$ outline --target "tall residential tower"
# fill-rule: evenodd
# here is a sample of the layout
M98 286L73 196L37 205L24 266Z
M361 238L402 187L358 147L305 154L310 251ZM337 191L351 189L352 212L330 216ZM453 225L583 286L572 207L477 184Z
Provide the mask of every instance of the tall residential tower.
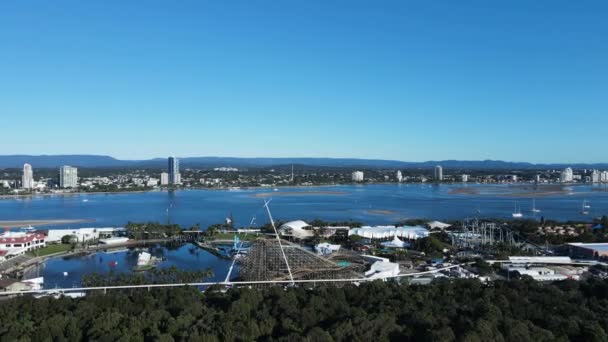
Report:
M22 183L22 188L25 189L32 189L34 186L33 174L33 170L31 165L26 163L23 168Z
M59 173L59 184L61 188L74 188L78 186L77 168L69 166L61 166Z
M439 165L437 165L434 170L434 177L435 181L442 181L443 179L443 171L441 166Z
M169 184L174 185L182 184L181 183L181 175L179 169L179 161L175 156L174 158L173 156L168 158L168 178Z

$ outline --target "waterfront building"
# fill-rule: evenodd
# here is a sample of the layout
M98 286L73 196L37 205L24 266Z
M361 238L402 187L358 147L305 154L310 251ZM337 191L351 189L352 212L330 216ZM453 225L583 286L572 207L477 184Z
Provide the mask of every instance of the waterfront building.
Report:
M361 171L356 171L352 173L352 181L357 182L362 182L364 179L364 173Z
M602 173L601 171L600 178L600 182L608 182L608 171L603 171Z
M579 259L593 259L608 260L608 243L568 243L570 256Z
M179 161L175 156L174 158L173 156L168 158L168 175L169 179L168 180L170 185L176 185L181 184L181 176L179 168Z
M397 173L397 182L401 183L401 182L403 179L403 174L401 174L401 170L398 170Z
M465 174L462 174L461 176L463 184L464 183L468 182L469 175Z
M25 189L32 189L34 186L33 172L32 167L31 165L26 163L23 167L22 184L22 188Z
M169 174L165 172L162 172L160 176L160 184L163 185L168 185L169 183Z
M535 183L540 183L541 180L541 176L537 174L536 176L535 174Z
M434 177L435 181L442 181L443 179L443 170L441 166L439 165L437 165L434 170Z
M57 243L61 242L62 237L66 235L74 236L77 242L82 242L89 241L102 238L106 238L114 236L117 232L124 232L124 228L103 227L101 228L88 228L66 229L49 229L47 233L46 240L47 243Z
M69 166L62 166L59 171L59 184L61 188L74 188L78 186L77 168Z
M561 172L560 177L560 181L563 183L572 182L574 178L573 172L572 168L568 167Z
M154 187L158 185L159 180L155 178L149 178L146 182L146 186L149 187Z
M314 237L313 227L307 223L301 220L297 220L295 221L291 221L284 224L279 227L278 231L280 236L290 237L301 240L310 238Z
M596 183L600 182L600 172L597 170L593 170L590 177L592 183Z
M399 169L396 174L396 178L398 182L402 182L403 178L402 173Z
M46 238L44 234L32 232L15 232L7 231L0 235L0 262L16 256L24 254L29 251L44 247L46 244Z
M511 181L513 182L517 182L518 178L518 176L516 175L511 175Z

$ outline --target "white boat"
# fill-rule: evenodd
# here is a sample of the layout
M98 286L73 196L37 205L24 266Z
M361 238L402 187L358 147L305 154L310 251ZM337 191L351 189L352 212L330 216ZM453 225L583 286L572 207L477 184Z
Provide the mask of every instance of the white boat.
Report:
M151 256L151 254L146 252L141 252L138 257L137 266L134 267L134 271L145 271L151 269L155 267L157 262L158 262L157 258Z
M137 266L147 266L151 261L151 254L146 252L141 252L138 257Z
M583 215L588 215L589 213L588 208L589 210L590 206L585 199L583 202L581 213Z
M535 203L535 199L533 199L533 203L532 210L530 210L534 213L538 213L542 211L541 210L536 208Z
M512 217L515 218L522 218L523 216L522 212L521 214L521 209L518 209L517 204L516 202L515 206L515 210L512 214Z

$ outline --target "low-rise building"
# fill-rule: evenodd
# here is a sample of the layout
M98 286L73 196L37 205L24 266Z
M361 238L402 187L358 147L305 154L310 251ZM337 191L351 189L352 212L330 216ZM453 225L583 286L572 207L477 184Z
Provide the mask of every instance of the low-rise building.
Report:
M54 229L48 230L46 239L47 243L54 243L61 242L62 237L68 235L75 236L78 242L82 242L111 237L117 233L124 230L124 228L106 227L101 228L89 228L67 229Z
M46 237L44 234L36 232L14 232L8 231L0 235L0 262L16 256L24 254L29 251L44 247L46 244Z
M593 259L608 260L608 243L568 243L569 249L569 253L571 257L579 259Z

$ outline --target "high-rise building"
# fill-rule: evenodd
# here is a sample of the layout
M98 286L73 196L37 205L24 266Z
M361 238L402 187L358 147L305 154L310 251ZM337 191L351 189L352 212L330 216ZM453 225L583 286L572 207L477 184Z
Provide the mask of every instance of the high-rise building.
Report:
M602 173L601 171L600 178L600 182L608 182L608 171L603 171Z
M61 188L73 188L78 186L77 168L69 166L62 166L59 171L59 184Z
M561 172L560 177L560 181L563 183L572 182L574 178L573 172L572 168L568 167Z
M593 183L597 183L600 182L600 172L597 170L593 170L590 177L590 181Z
M356 171L352 173L352 181L357 182L362 182L364 179L364 173L360 171Z
M541 182L541 176L537 174L536 176L535 174L535 183L537 183L537 184Z
M402 173L399 169L396 174L396 178L398 182L402 182L403 178Z
M175 156L174 158L173 156L168 158L168 168L169 184L174 185L182 184L181 183L181 177L179 169L179 161Z
M463 184L464 183L468 182L469 175L465 174L463 174L461 175L462 179Z
M22 183L22 188L27 189L31 189L34 187L33 172L31 165L26 163L23 168Z
M434 170L434 179L437 181L442 181L443 179L443 171L441 166L439 165L437 165Z
M163 185L168 185L169 183L169 174L165 172L162 172L160 176L160 184Z

